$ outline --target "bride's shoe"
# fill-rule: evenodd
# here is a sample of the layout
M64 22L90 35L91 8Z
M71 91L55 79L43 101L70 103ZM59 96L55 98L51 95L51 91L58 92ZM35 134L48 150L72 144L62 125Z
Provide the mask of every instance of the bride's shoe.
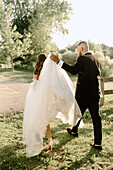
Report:
M51 137L49 144L49 148L51 149L51 152L53 147L53 142Z
M52 152L53 143L52 138L49 140L49 144L45 146L42 147L42 150L46 150L51 149Z

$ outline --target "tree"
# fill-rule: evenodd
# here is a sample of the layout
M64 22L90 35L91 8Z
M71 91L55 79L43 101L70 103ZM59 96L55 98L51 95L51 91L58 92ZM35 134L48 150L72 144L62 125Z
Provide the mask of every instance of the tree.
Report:
M64 28L64 25L69 18L70 12L71 14L71 8L69 3L65 0L61 1L61 0L35 0L26 1L28 0L4 0L5 6L8 7L10 3L13 4L12 13L13 18L11 20L12 24L12 28L16 23L17 28L16 31L17 31L23 35L25 31L30 32L31 36L32 44L30 50L31 48L34 52L34 56L38 56L36 55L43 52L45 53L49 53L50 51L54 51L58 50L58 49L55 44L52 43L52 34L57 30L63 33L63 34L68 32L68 30ZM34 58L32 55L32 59ZM22 41L24 40L22 39L21 39ZM27 60L27 55L26 58Z
M76 41L73 45L67 47L67 49L73 52L75 52L75 51L77 48L77 46L81 40L78 40L80 41Z
M46 52L47 53L51 51L52 34L54 33L54 29L62 32L63 34L68 32L67 29L64 28L64 24L65 24L68 19L69 21L69 15L71 11L70 5L65 1L55 0L57 1L51 0L41 0L37 3L35 4L34 9L35 9L31 20L30 22L31 22L29 30L31 32L32 36L32 47L36 54L38 54L42 52Z
M78 56L77 52L73 52L68 50L66 52L62 54L62 56L63 62L64 60L67 64L71 65L74 65L76 63Z
M64 28L64 24L65 24L68 19L69 21L69 16L71 12L71 8L67 1L55 0L37 0L39 1L33 0L28 1L26 0L19 0L21 1L15 0L4 0L6 7L11 3L13 4L13 14L12 25L15 25L15 23L17 27L17 31L22 34L24 34L24 30L26 29L28 31L32 34L32 48L34 51L36 55L42 52L48 52L51 50L52 38L52 34L54 31L52 30L57 30L62 32L63 34L68 32L67 29Z
M88 41L90 50L92 53L101 64L101 76L104 77L109 77L112 72L113 62L108 55L109 49L109 47L103 44L98 44Z
M111 76L111 75L113 71L113 60L111 59L113 47L106 46L105 44L97 44L93 42L92 43L89 39L88 43L90 52L92 53L101 64L102 68L101 66L101 76L105 77L108 76L108 77ZM74 45L69 46L64 49L59 51L61 53L62 57L63 60L67 63L71 65L73 65L76 61L78 57L78 55L76 51L77 45L81 40L78 41L73 44Z
M112 58L113 60L113 47L109 47L108 56L109 54L110 58Z
M28 53L33 53L33 50L29 51L29 49L31 42L30 37L31 37L30 33L25 35L24 34L25 39L24 37L23 43L21 40L23 36L23 35L16 31L17 27L15 25L12 29L11 22L11 16L12 18L11 10L12 6L10 4L9 7L6 9L5 10L4 4L2 0L0 0L0 2L2 5L0 7L0 18L2 22L0 22L0 31L1 37L0 44L1 58L3 61L3 58L5 63L5 60L10 58L10 62L12 67L12 70L14 70L13 61L14 58L22 56Z
M33 8L33 4L35 3L35 0L29 0L31 1L25 0L3 0L5 7L7 8L10 4L13 5L12 8L12 13L13 19L20 18L24 18L22 17L26 16L28 17L30 14Z
M102 50L104 54L104 56L108 56L109 50L109 46L105 45L106 44L101 44Z

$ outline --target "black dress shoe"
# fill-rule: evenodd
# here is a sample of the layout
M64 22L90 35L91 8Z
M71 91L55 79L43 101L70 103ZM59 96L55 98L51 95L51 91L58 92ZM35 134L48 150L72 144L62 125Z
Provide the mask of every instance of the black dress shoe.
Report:
M91 147L97 150L102 150L102 146L100 145L94 145L96 144L92 145L94 144L90 144Z
M78 137L78 133L73 132L70 128L67 128L67 132L71 135L75 137Z

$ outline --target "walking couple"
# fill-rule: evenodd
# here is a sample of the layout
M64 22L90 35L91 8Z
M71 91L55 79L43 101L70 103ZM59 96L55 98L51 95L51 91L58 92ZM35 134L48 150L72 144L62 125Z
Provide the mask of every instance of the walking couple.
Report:
M102 143L102 129L101 118L99 114L99 86L98 77L100 74L100 64L89 51L87 43L83 41L78 44L77 48L78 56L79 56L75 65L74 66L70 66L61 60L60 61L58 55L53 54L53 53L48 56L45 54L41 54L38 56L33 77L33 81L30 85L30 87L26 97L25 107L24 111L23 132L23 141L26 146L26 156L28 157L38 155L42 151L43 143L43 139L47 133L49 144L47 145L48 149L52 149L53 143L51 135L50 126L50 122L56 117L60 118L64 123L69 123L73 128L67 128L67 132L74 137L78 137L78 128L83 115L87 108L88 108L91 115L94 129L94 144L91 144L92 147L98 150L102 150L101 141ZM78 78L76 87L76 91L75 95L73 85L66 71L74 75L78 74Z

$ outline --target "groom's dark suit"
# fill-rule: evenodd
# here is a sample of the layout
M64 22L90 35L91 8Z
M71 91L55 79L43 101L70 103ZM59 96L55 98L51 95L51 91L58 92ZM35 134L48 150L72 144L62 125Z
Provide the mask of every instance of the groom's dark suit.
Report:
M77 62L73 67L68 65L65 63L63 63L62 68L70 73L74 75L78 74L78 77L76 91L75 97L77 101L81 111L83 115L87 108L89 109L92 118L94 129L94 137L95 135L94 143L100 145L101 145L102 136L101 127L101 118L99 114L99 85L97 75L98 77L99 73L98 63L92 55L92 54L89 52L82 56L79 56ZM77 125L73 127L72 131L76 133L77 131L78 133L78 128L80 121L79 121Z

